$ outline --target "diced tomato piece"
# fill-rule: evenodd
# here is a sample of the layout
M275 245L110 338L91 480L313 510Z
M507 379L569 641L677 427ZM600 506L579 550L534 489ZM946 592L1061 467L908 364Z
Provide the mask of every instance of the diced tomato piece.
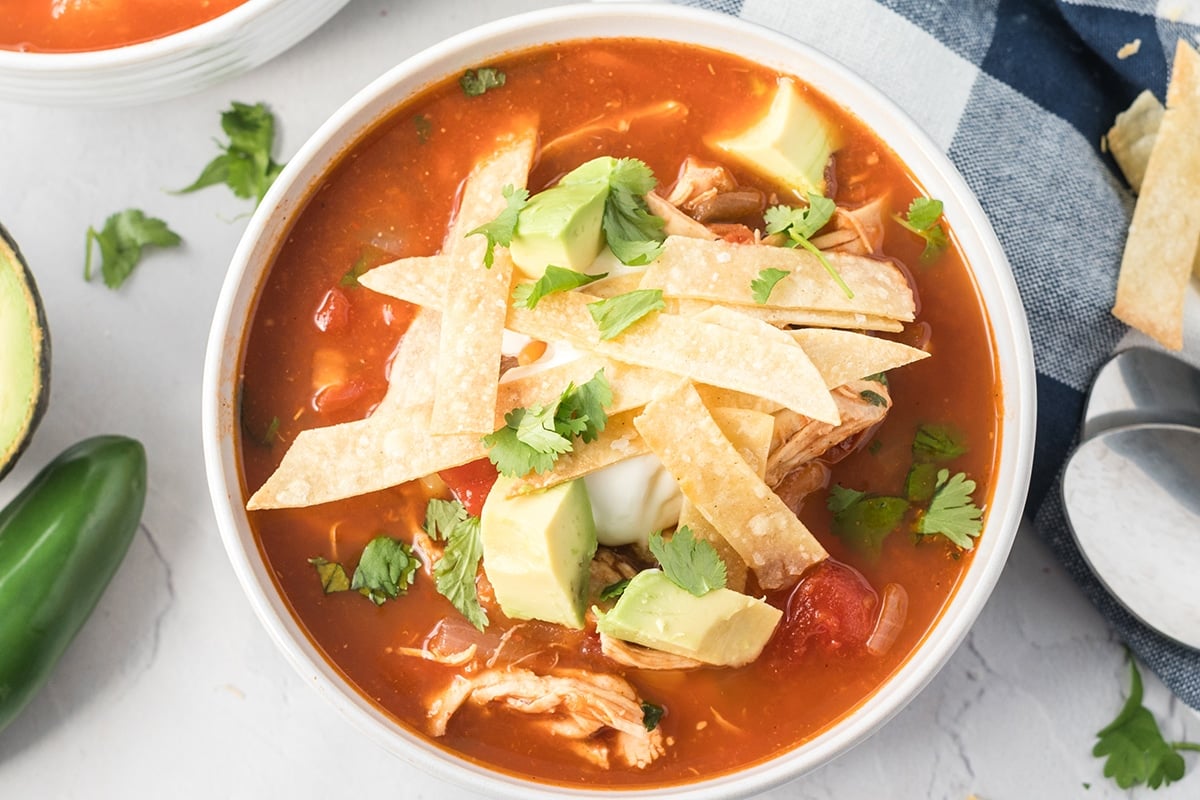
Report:
M357 378L344 382L330 384L317 391L312 400L313 406L316 411L322 413L335 412L344 409L362 397L366 389L365 383Z
M327 291L313 316L313 321L318 330L324 333L337 333L345 330L349 323L350 307L350 301L343 291L337 288L332 288Z
M479 515L487 496L499 476L495 467L486 457L473 462L439 472L439 476L471 515Z
M866 579L852 567L829 559L810 570L793 590L787 604L786 612L772 645L780 656L798 658L812 647L827 655L855 652L863 648L873 629L878 606L878 596Z

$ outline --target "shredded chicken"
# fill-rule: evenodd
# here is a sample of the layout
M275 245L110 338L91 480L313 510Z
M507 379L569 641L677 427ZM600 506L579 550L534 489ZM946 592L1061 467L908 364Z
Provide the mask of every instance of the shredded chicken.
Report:
M658 670L687 670L705 666L703 662L689 658L622 641L601 633L600 640L602 652L609 658L618 663L635 669Z
M884 229L882 209L886 198L881 196L855 209L838 208L833 220L833 230L812 239L811 244L824 251L844 252L859 255L869 255L879 250L882 246Z
M710 231L707 227L686 214L652 190L644 196L650 212L664 220L663 232L667 235L673 235L712 240L719 238L717 234Z
M819 422L789 410L780 411L775 417L775 429L765 477L767 484L775 488L792 471L846 441L851 437L881 422L892 402L885 386L877 382L859 380L839 387L832 393L842 421L838 427Z
M590 565L589 597L598 598L601 592L607 587L624 580L629 579L636 575L640 570L639 566L635 564L628 558L610 547L599 546Z
M719 165L705 164L690 156L685 160L672 190L666 198L669 203L690 212L696 203L710 199L720 192L729 192L737 189L737 183L727 169Z
M641 702L632 686L619 676L565 668L548 674L540 674L524 669L490 669L471 677L455 676L448 687L432 699L427 713L431 734L436 737L444 735L451 717L468 702L479 707L494 707L538 717L537 723L550 733L582 744L575 750L592 762L606 766L612 759L631 767L643 768L665 753L663 737L658 729L646 731Z

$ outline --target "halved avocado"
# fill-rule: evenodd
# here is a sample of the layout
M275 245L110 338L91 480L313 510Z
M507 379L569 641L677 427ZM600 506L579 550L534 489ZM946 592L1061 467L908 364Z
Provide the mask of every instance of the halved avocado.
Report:
M16 244L5 229L0 224L0 479L8 472L28 444L47 406L49 395L50 367L50 339L44 311L33 277Z

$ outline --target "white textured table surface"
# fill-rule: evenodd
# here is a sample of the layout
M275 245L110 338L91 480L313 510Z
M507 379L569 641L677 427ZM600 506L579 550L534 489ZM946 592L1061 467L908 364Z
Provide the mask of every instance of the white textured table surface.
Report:
M204 479L200 437L200 376L210 315L249 207L221 187L178 198L163 191L188 184L214 153L219 113L232 100L269 102L281 122L281 156L287 158L347 97L387 68L423 47L485 20L555 3L550 0L355 0L325 28L264 68L201 94L151 107L102 112L0 105L0 219L17 239L37 277L49 317L54 347L52 404L28 454L0 487L3 504L49 459L76 440L105 431L132 435L145 442L152 470L143 526L113 584L41 694L0 737L0 798L230 797L345 797L369 793L400 797L460 798L468 794L416 773L366 740L297 676L269 642L230 572L214 523ZM1100 798L1126 796L1101 776L1101 762L1090 755L1095 732L1114 716L1128 681L1121 647L1030 529L1022 531L1001 582L966 643L925 691L881 732L849 754L768 797L857 798ZM168 220L187 240L181 251L153 253L119 293L81 279L86 228L131 205ZM1198 721L1147 674L1147 701L1171 738L1200 736ZM1199 797L1200 777L1190 775L1155 798Z

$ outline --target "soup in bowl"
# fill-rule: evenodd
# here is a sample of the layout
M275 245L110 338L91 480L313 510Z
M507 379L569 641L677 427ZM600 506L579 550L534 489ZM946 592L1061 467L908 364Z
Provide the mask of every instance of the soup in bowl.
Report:
M232 562L261 619L292 662L354 720L401 758L482 791L523 797L624 789L678 796L740 796L797 776L858 742L915 696L963 638L999 575L1020 518L1033 446L1032 358L1023 313L1003 255L969 189L911 121L845 68L786 38L721 16L679 8L584 6L526 15L463 34L401 65L353 99L301 150L255 216L234 260L210 339L205 401L206 452L216 513ZM630 16L663 38L628 38Z

